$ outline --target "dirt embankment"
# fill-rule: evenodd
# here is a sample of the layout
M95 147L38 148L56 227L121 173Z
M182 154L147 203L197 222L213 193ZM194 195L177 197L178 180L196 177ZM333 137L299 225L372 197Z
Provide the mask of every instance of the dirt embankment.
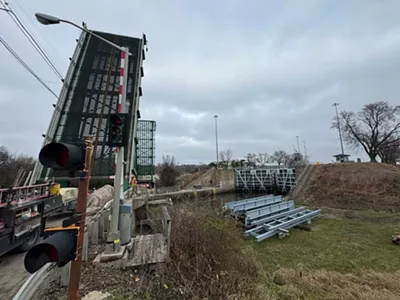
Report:
M312 175L301 191L298 196L298 202L304 204L316 207L328 207L346 209L366 210L369 209L383 211L400 212L400 167L378 163L349 163L347 164L338 164L316 165Z

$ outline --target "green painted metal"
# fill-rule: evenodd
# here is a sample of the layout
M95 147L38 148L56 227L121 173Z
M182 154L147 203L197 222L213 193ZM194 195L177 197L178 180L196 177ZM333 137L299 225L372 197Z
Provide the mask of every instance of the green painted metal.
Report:
M99 134L98 143L94 151L94 160L92 166L92 178L114 175L115 149L108 146L108 136L107 131L110 114L116 113L119 95L120 65L120 52L106 43L88 34L83 42L82 50L77 60L71 63L77 64L72 77L64 84L68 85L68 92L63 96L64 101L62 106L58 107L62 112L62 117L57 121L55 133L51 138L53 142L77 143L83 141L85 136ZM135 125L133 120L137 120L136 102L138 101L141 92L137 92L142 74L143 50L143 39L124 36L108 33L92 31L96 34L120 46L128 46L132 55L129 60L127 95L127 103L130 128ZM131 161L132 147L134 143L133 136L130 136L129 146L124 149L124 161ZM50 171L48 177L67 177L68 173L61 171ZM130 174L129 168L125 168L125 176ZM41 177L45 177L48 170L44 169Z
M136 147L136 171L138 176L154 176L155 172L155 140L156 122L148 120L138 120L137 133L138 143Z

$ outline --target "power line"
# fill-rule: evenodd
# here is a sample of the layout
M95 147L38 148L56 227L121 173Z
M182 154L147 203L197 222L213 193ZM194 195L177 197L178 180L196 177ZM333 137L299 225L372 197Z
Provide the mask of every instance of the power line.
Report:
M52 61L47 55L43 49L26 27L25 25L20 19L17 14L13 11L12 6L6 2L5 3L5 4L0 0L0 2L13 21L35 49L48 65L59 78L62 82L63 78L63 77L56 67Z
M25 69L30 73L51 93L58 99L58 97L56 93L36 74L22 59L12 48L11 46L7 44L5 40L0 37L0 43L2 43L6 49L10 52Z
M26 18L30 23L33 27L35 27L38 32L40 36L46 43L51 49L56 56L61 60L63 59L57 51L52 45L46 38L45 36L41 34L37 25L38 23L35 18L33 21L32 19L24 9L22 5L17 1L13 1L13 5L17 4L19 10L24 14ZM7 5L11 6L10 4Z

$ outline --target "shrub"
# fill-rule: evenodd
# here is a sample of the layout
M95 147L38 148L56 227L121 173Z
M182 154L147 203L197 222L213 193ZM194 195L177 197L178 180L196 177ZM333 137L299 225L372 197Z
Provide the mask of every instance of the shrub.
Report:
M246 247L241 230L235 225L234 221L220 213L209 208L188 206L177 208L172 212L171 244L170 261L160 273L158 285L153 279L151 289L146 291L152 299L260 299L257 295L257 287L260 277L260 269L251 248Z

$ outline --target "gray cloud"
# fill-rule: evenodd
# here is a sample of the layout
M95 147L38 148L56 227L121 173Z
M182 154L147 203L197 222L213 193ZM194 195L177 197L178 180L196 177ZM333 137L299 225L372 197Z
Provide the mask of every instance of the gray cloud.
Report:
M92 29L136 36L145 31L149 40L149 51L145 62L144 93L141 103L142 118L157 120L157 136L156 143L158 160L165 153L174 154L179 162L208 162L215 158L214 114L218 114L220 149L231 148L235 157L242 157L248 152L271 152L277 149L291 151L297 135L307 142L308 153L313 161L329 161L339 148L337 133L329 128L334 114L332 102L340 102L340 109L358 109L366 103L381 100L397 103L400 61L400 22L397 16L400 6L398 1L357 0L353 1L253 1L249 4L242 1L119 1L112 5L105 1L69 1L65 3L35 0L23 2L23 10L15 3L14 8L40 41L64 74L68 66L68 57L72 55L79 32L67 25L43 26L34 22L33 13L39 11L56 15L79 23L84 20ZM4 49L0 49L0 141L12 150L36 155L42 141L41 134L45 132L52 113L54 98L14 61ZM52 81L56 78L24 39L6 14L0 12L0 33L42 78ZM9 127L10 111L19 111L14 127ZM52 84L57 93L60 85ZM363 156L363 152L350 154Z

